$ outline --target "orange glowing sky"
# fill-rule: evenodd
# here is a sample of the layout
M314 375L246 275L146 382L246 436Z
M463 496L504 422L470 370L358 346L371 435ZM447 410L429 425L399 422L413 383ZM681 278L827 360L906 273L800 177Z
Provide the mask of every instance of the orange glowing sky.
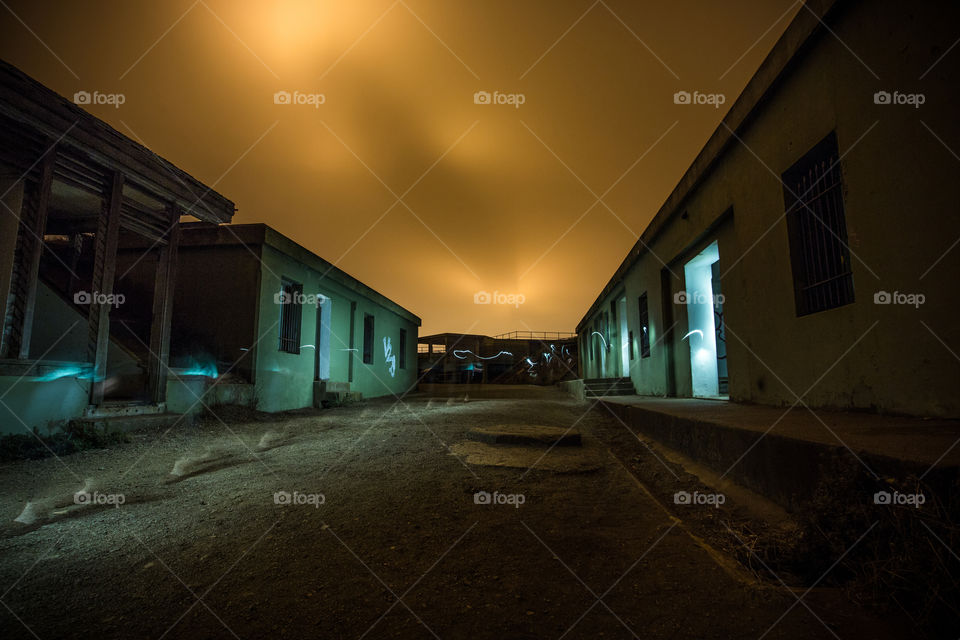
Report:
M514 330L571 331L683 173L800 6L791 0L685 1L679 2L511 0L192 1L158 2L120 0L65 3L8 0L0 10L0 56L66 97L82 90L124 94L124 105L86 107L94 114L218 190L237 204L236 222L266 222L424 318L421 334L451 331L494 334ZM726 94L723 107L675 105L672 94L679 90ZM521 306L473 304L478 290L524 295ZM524 94L522 106L474 104L477 91ZM324 95L323 105L274 104L276 91Z

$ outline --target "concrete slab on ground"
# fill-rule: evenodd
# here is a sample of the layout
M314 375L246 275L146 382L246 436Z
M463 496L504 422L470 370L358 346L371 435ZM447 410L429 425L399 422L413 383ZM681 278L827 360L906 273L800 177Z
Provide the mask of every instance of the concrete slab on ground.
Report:
M581 433L575 429L540 425L518 424L506 424L486 427L478 427L471 430L468 435L471 439L490 444L517 444L551 446L578 446L582 444Z
M469 440L452 445L450 449L452 454L463 458L466 463L471 465L540 470L558 473L582 473L596 470L610 461L606 459L605 449L599 446L567 447L555 447L551 449L540 446L508 445L495 445Z

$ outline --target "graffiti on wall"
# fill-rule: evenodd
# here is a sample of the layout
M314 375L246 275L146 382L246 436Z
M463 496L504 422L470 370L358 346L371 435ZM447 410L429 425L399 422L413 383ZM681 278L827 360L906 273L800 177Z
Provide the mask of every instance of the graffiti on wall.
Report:
M396 357L392 352L392 346L390 337L383 337L383 343L385 362L388 362L388 372L391 377L395 377L396 371Z

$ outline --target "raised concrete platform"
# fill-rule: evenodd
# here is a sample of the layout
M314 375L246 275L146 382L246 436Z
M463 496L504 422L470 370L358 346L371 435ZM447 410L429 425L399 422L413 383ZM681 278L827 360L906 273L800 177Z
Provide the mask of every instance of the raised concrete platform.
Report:
M913 475L931 484L947 486L960 476L960 421L887 416L866 413L817 410L815 414L802 407L794 408L736 404L724 401L636 396L605 397L602 402L632 428L792 510L811 499L830 472L823 469L834 459L849 459L867 474L900 479Z
M479 427L471 430L468 435L473 440L494 444L516 444L549 446L581 446L582 441L580 432L574 429L539 425L512 424L487 427Z

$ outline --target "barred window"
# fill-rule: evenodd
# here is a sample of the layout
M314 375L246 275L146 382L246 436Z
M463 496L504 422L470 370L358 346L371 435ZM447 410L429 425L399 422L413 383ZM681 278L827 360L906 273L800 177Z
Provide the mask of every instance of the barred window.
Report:
M640 352L641 358L645 358L650 357L649 324L648 299L647 293L645 292L639 296L638 304L639 306L640 344Z
M363 356L363 362L366 364L373 364L374 360L374 316L370 314L364 314Z
M832 132L808 152L783 174L784 194L797 317L842 306L854 302L854 294L842 190L842 180L836 136Z
M303 285L284 279L282 279L282 294L279 300L281 308L279 340L279 351L295 354L300 354L302 310L301 305L303 298Z

